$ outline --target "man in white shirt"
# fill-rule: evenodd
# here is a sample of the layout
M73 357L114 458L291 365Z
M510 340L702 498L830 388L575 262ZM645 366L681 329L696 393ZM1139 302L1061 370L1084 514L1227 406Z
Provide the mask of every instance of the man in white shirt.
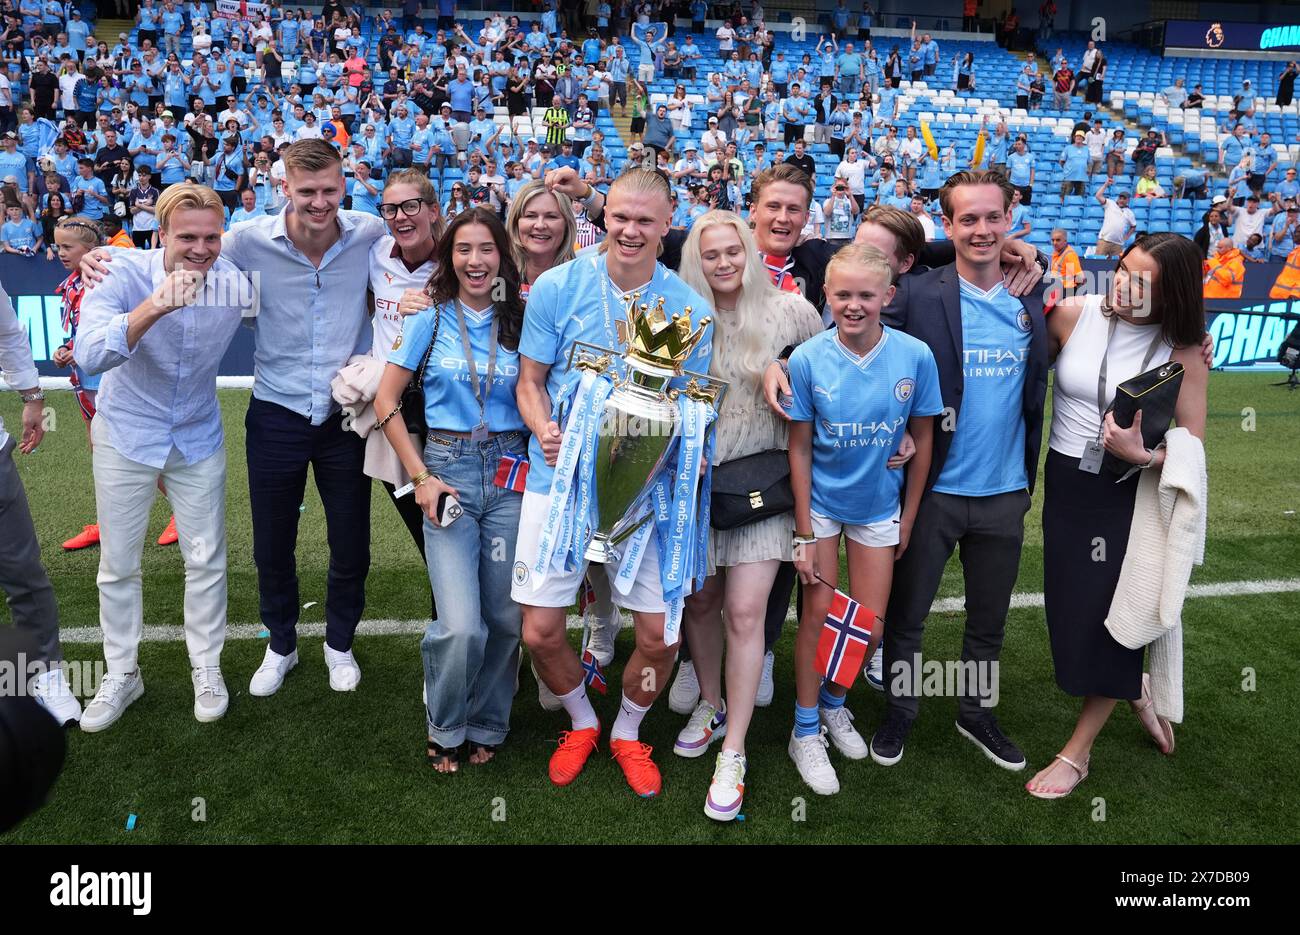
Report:
M708 129L701 135L700 147L706 157L712 157L724 149L726 142L726 135L718 129L718 118L712 115L708 120Z
M925 241L934 241L936 237L936 227L933 220L926 210L926 202L924 197L918 194L913 196L910 209L912 214L921 225L925 233Z
M865 189L865 175L868 163L858 158L858 151L856 147L849 147L846 151L844 160L836 167L834 178L847 181L850 194L858 198L863 196Z
M1231 232L1231 238L1235 246L1244 249L1251 235L1258 233L1262 234L1267 220L1271 217L1271 213L1259 210L1260 206L1260 198L1253 193L1247 197L1245 209L1235 209L1233 213Z
M684 145L685 155L674 164L673 178L680 184L692 185L707 179L707 174L704 162L699 158L697 146L694 142L689 141Z
M1104 150L1107 136L1100 120L1095 120L1092 128L1085 136L1085 142L1089 152L1088 173L1089 177L1102 170L1104 162Z
M37 450L45 431L45 403L26 330L16 316L8 295L0 286L0 371L6 384L18 392L22 400L21 428L13 427L22 437L11 436L0 417L0 589L6 595L14 627L27 633L34 640L41 671L26 684L30 693L62 726L80 719L81 708L64 675L59 637L58 607L50 580L40 558L39 546L24 488L13 456L16 450L28 456Z
M734 49L734 42L736 34L728 21L724 21L721 26L717 29L715 35L718 41L718 49L723 59L728 58L730 54Z
M226 633L227 592L225 511L226 457L216 379L218 367L243 318L257 308L253 283L221 254L225 215L222 200L207 186L178 182L159 198L156 211L162 250L122 250L114 257L112 274L86 293L74 353L77 364L89 374L104 373L91 426L95 489L101 538L98 584L107 673L80 722L84 732L108 729L144 691L137 653L142 632L141 559L148 518L159 478L164 480L175 517L185 569L184 627L194 693L194 716L201 722L215 721L225 714L229 699L219 666Z
M1106 197L1106 191L1113 180L1109 179L1098 190L1095 197L1104 208L1104 217L1095 251L1098 256L1119 256L1123 251L1124 245L1136 229L1136 218L1129 206L1129 193L1125 191L1117 191L1114 199Z

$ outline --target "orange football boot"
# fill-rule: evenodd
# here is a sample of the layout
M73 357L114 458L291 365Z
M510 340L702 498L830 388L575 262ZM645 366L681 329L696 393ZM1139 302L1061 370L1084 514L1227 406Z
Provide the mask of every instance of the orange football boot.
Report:
M636 740L611 740L610 747L614 758L619 764L632 790L641 797L652 797L658 795L662 787L661 774L650 757L653 747Z
M557 748L550 758L548 770L549 776L553 783L560 786L568 785L576 779L582 771L591 753L596 750L600 733L600 727L598 723L596 727L561 732Z
M62 549L70 551L83 549L100 543L100 536L98 524L85 525L81 533L62 543Z
M158 546L164 546L176 544L178 540L178 535L175 524L175 518L174 515L170 517L168 525L157 541Z

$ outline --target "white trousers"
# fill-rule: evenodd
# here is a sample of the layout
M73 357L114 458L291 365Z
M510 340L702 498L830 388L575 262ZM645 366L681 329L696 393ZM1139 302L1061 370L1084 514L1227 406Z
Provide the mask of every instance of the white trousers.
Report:
M157 492L157 479L162 476L175 518L185 573L183 616L190 667L218 666L227 630L227 548L225 522L226 457L224 448L204 460L188 466L175 448L161 470L128 459L111 446L103 418L92 419L93 466L100 537L100 562L97 580L100 596L100 616L107 672L117 675L135 672L143 624L141 563L150 510Z

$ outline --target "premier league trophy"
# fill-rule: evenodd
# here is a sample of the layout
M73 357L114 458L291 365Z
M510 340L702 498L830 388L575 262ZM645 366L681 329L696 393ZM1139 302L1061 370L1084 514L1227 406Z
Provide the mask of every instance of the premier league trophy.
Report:
M698 330L692 331L690 306L670 315L665 311L663 297L653 307L638 302L640 294L633 294L626 310L628 349L624 352L576 341L570 353L570 369L575 372L589 372L613 384L599 412L597 438L584 440L594 444L595 521L585 557L588 561L620 563L624 554L620 546L656 515L653 493L671 456L678 454L686 423L702 416L704 425L691 427L698 437L713 422L727 383L682 368L711 325L710 317L701 318ZM680 389L669 386L671 379L688 375L688 384ZM696 408L681 405L681 397L704 405ZM621 356L622 368L611 366ZM567 431L583 430L571 423ZM682 531L695 536L694 529Z

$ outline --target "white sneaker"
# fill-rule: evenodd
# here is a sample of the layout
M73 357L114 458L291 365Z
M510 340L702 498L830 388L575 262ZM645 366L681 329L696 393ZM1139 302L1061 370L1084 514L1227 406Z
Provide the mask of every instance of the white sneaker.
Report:
M229 701L228 693L219 667L197 667L192 669L191 675L195 694L194 715L198 721L206 723L218 720L226 713Z
M839 752L851 759L858 760L868 756L869 750L867 743L852 725L854 717L846 705L838 708L819 707L819 715L822 725Z
M700 688L692 661L682 661L679 666L676 677L671 687L669 695L669 707L675 713L685 715L692 713L700 698Z
M31 679L29 690L37 702L54 717L61 726L66 726L79 720L82 716L82 709L79 701L70 689L62 665L58 664Z
M126 676L108 674L101 680L101 685L92 702L88 705L79 722L81 729L86 732L95 732L103 730L112 725L122 714L129 705L143 694L143 684L141 672L138 668L135 672Z
M329 683L332 690L339 692L355 691L361 679L361 671L351 650L344 652L334 650L326 644L324 648L324 654L329 673Z
M773 651L767 651L764 656L762 671L755 701L756 707L765 707L770 705L774 696L774 683L773 679L774 661L774 655Z
M740 811L743 799L744 781L746 770L746 758L737 752L724 749L718 754L713 777L709 789L704 808L704 812L707 817L720 821L728 821L734 819Z
M587 639L583 648L590 651L603 668L612 665L616 651L615 639L621 627L621 616L616 607L614 614L608 618L601 618L590 612L586 615Z
M873 654L863 671L864 678L869 686L879 692L884 692L883 671L883 642Z
M723 738L726 733L726 722L725 701L721 709L716 708L706 700L701 699L695 708L687 724L679 733L674 744L674 751L677 755L689 758L699 757L705 753L713 740Z
M788 747L788 751L805 783L817 793L823 795L837 794L840 788L837 776L827 753L826 727L823 727L819 733L800 737L792 732Z
M530 663L530 667L538 687L538 700L539 704L544 710L553 712L563 708L563 704L558 697L547 687L545 683L538 674L535 666Z
M268 646L262 663L251 678L249 692L255 697L265 697L275 694L280 688L288 672L298 664L298 654L295 648L289 655L279 655Z

